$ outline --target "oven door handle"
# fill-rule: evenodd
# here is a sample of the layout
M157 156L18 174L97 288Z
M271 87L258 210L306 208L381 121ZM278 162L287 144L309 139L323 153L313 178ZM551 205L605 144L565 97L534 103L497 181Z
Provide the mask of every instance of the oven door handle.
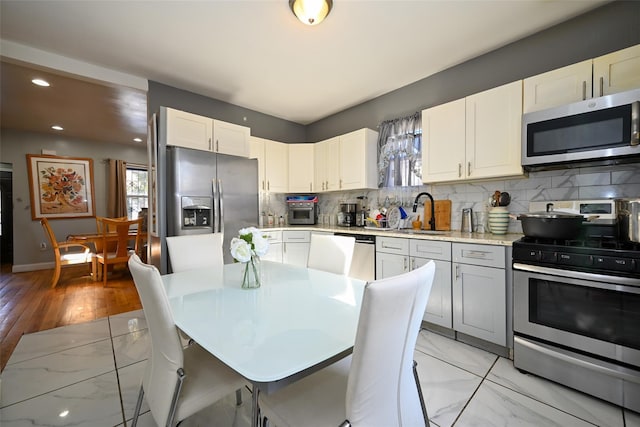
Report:
M531 342L531 341L516 337L517 343L534 351L545 355L552 358L557 359L570 364L577 365L588 370L602 373L609 376L613 376L620 379L634 383L640 384L640 377L635 373L623 367L616 366L615 369L600 365L581 358L574 354L570 355L565 353L563 350L555 348L551 349L544 345Z
M614 285L625 285L635 287L631 292L640 294L640 280L632 278L583 272L572 270L571 271L518 263L513 263L513 270L549 275L567 278L602 282Z

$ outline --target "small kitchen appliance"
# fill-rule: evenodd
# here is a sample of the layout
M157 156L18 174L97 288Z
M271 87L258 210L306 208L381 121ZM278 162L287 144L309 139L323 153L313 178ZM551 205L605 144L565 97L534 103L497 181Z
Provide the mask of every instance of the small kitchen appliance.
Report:
M288 214L288 223L291 225L314 225L317 223L318 213L318 197L314 195L297 195L295 196L287 196L286 199Z
M530 210L545 210L541 207L551 203L555 209L583 215L584 219L598 215L595 221L583 222L578 233L570 238L526 236L513 243L514 347L514 366L520 370L541 376L635 411L640 411L640 335L637 328L640 323L640 243L619 238L615 200L592 201L559 201L530 203Z
M554 166L576 164L612 164L637 160L640 156L640 88L628 91L590 99L562 106L524 114L522 122L522 165L527 170L545 169Z
M340 203L340 212L343 214L338 216L339 220L338 225L346 227L356 226L356 219L359 211L361 210L358 203Z

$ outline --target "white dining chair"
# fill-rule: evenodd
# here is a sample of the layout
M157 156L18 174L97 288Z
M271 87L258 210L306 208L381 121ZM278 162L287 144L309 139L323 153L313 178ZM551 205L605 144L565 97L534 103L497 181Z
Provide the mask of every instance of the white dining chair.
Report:
M188 417L247 385L246 380L221 362L197 344L183 348L173 318L160 274L155 266L144 264L137 255L131 255L128 265L141 301L148 326L151 342L151 353L146 365L134 414L132 426L136 426L142 403L145 396L156 425L170 427Z
M355 237L318 234L312 234L310 243L307 267L321 270L338 274L347 275L350 271L355 244Z
M371 282L366 285L352 355L313 374L270 394L260 394L259 401L261 412L269 422L279 427L296 426L312 427L317 426L389 427L428 426L429 422L413 357L419 329L431 289L435 272L435 263L431 261L422 267L401 275Z
M205 234L172 236L166 238L167 245L172 272L178 272L207 266L218 265L222 270L223 262L223 242L221 233L209 233Z

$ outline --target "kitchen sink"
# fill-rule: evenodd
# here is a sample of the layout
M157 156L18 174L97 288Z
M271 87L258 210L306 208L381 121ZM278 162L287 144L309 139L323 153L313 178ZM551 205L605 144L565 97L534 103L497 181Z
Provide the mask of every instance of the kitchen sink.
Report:
M402 230L398 230L398 232L406 234L411 234L430 235L445 235L450 233L450 231L427 230L403 229L400 229Z

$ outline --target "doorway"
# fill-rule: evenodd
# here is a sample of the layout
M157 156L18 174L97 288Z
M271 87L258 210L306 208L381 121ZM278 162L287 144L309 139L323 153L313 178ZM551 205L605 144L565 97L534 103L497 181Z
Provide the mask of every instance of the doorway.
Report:
M12 194L12 171L4 168L0 172L0 262L4 265L13 263L13 217Z

